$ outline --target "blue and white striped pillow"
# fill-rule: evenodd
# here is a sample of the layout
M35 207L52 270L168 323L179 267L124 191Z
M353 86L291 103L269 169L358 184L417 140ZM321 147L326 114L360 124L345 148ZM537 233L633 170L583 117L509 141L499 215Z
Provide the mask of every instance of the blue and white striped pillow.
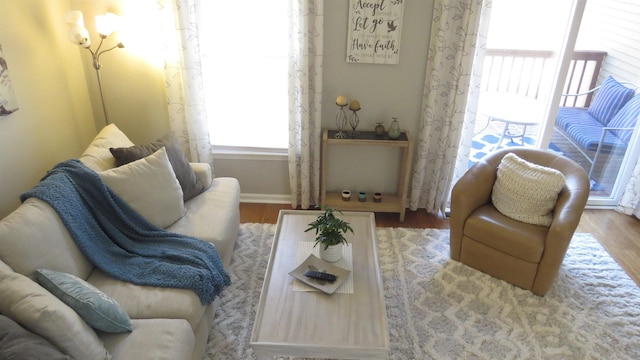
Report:
M588 109L588 113L599 121L605 126L608 126L609 122L634 94L634 89L628 88L617 81L611 76L608 76L597 91L594 99Z
M607 127L616 128L635 128L637 120L640 115L640 95L636 95L624 105L624 106L613 118L609 123ZM628 144L634 130L611 130L620 140L627 144Z

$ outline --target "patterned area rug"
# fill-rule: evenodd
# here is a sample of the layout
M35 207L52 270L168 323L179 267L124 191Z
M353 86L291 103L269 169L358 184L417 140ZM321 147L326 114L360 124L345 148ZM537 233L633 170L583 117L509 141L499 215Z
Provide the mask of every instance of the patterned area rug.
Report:
M449 259L448 230L392 228L377 228L380 263L385 291L391 348L389 359L640 359L640 289L590 234L576 234L553 287L545 297L539 297ZM256 308L260 293L275 226L267 224L242 224L238 242L234 251L230 271L233 283L221 296L207 350L207 359L255 359L249 344Z

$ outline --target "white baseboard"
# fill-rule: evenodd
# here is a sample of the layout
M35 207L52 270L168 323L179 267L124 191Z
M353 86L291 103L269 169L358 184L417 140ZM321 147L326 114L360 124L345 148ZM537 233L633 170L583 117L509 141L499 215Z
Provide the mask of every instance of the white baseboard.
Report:
M258 203L281 204L290 204L291 200L291 196L288 194L265 194L245 193L241 193L240 198L240 202L247 203Z

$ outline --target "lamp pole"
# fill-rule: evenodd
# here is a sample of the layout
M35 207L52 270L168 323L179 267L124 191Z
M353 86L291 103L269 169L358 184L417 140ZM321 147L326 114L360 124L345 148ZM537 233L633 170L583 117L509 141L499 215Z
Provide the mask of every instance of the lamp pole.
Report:
M84 26L84 18L82 12L75 10L68 12L65 16L65 21L70 27L68 35L71 42L79 46L86 48L90 53L92 57L92 65L96 72L101 102L106 125L110 124L108 117L104 95L100 71L101 65L100 60L100 56L106 52L119 48L124 48L123 42L118 42L115 46L102 50L101 49L106 38L118 27L119 19L117 15L110 13L96 16L96 27L100 36L100 41L95 51L90 48L91 42L88 31Z
M100 71L101 67L100 56L106 52L113 50L117 48L125 48L121 41L116 45L110 48L100 51L102 45L107 36L103 35L100 35L101 40L95 52L88 47L86 49L91 53L93 66L96 72L100 96L106 125L110 124L108 117L104 95L101 76Z

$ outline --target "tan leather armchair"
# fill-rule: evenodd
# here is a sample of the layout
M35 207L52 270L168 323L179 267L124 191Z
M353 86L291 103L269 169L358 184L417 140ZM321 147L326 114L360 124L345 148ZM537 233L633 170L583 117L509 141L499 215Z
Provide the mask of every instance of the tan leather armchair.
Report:
M489 154L467 171L453 187L450 208L450 258L544 297L551 286L561 265L574 232L578 224L589 195L590 185L585 170L572 160L541 150L522 148L506 148ZM566 184L560 194L554 211L552 224L548 227L529 224L514 220L503 215L492 205L491 195L497 172L497 168L504 156L510 152L527 161L559 170L566 177Z

